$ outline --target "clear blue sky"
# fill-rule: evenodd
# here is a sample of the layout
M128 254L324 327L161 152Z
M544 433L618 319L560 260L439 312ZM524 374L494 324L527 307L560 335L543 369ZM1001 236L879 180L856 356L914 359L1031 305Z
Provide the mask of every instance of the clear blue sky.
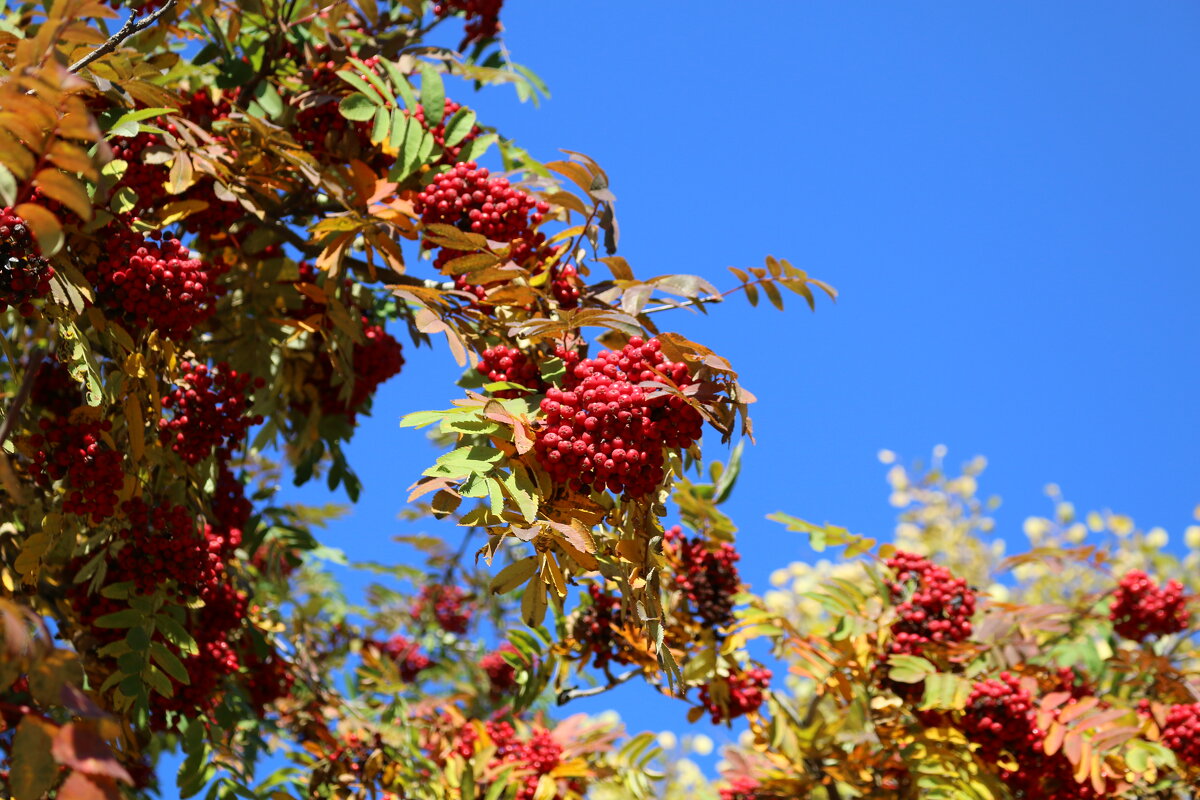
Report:
M810 555L798 538L762 518L776 509L886 538L894 520L876 451L890 447L908 461L944 442L952 466L981 453L991 459L981 492L1002 494L1001 534L1018 542L1023 518L1050 510L1041 488L1054 480L1080 509L1111 507L1180 537L1200 496L1200 338L1196 329L1200 204L1200 6L1190 2L849 2L842 0L719 3L507 0L503 17L512 56L544 76L554 96L539 108L518 104L509 89L452 93L544 160L563 147L592 154L612 176L625 254L641 276L692 271L728 287L727 266L759 265L765 253L787 258L839 288L842 299L811 314L798 302L785 315L735 299L706 318L682 314L659 321L730 356L757 397L757 447L747 449L744 476L729 508L740 524L744 576L759 590L774 567ZM457 371L447 351L406 349L406 371L383 389L351 452L365 483L363 501L326 539L356 557L386 558L391 535L421 530L396 520L406 488L435 455L419 433L396 426L402 413L449 404ZM685 729L685 708L629 686L579 708L616 707L634 727Z

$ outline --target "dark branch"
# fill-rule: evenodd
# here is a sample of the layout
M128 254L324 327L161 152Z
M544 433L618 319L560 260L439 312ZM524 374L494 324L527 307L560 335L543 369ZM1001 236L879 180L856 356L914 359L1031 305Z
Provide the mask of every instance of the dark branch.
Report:
M149 15L139 19L133 13L121 28L105 42L70 67L69 72L76 73L98 59L112 52L124 41L155 23L160 18L175 7L177 0L168 0L161 8Z
M35 348L30 354L24 376L4 418L0 423L0 447L7 440L31 392L33 381L41 365L45 352L42 348Z
M640 669L632 669L612 678L605 684L585 689L568 689L559 693L557 699L557 705L563 705L574 699L599 695L612 689L628 681L643 671Z

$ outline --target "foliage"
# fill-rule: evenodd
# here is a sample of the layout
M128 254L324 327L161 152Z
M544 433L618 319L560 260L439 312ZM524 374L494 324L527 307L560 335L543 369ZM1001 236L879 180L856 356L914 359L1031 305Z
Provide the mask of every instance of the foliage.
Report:
M772 516L818 549L844 547L844 561L781 570L778 590L756 597L739 579L735 523L721 511L740 474L741 440L726 463L704 462L702 430L724 443L752 435L749 393L726 358L659 325L663 311L704 310L737 290L782 309L785 289L814 304L832 289L782 259L733 273L739 283L724 293L696 275L637 276L619 250L616 198L602 166L579 152L542 164L464 105L466 91L510 83L524 101L546 89L504 46L500 2L133 1L51 0L0 5L0 383L7 401L0 429L0 714L5 788L19 800L165 795L220 797L579 798L717 797L1182 797L1199 774L1193 613L1196 555L1181 565L1162 553L1165 536L1108 513L1077 520L1060 498L1054 519L1030 521L1031 551L1003 562L975 488L982 461L955 478L892 468L893 502L904 509L894 545L780 513ZM408 536L423 565L352 564L318 537L337 509L280 504L276 489L285 475L301 486L320 477L355 501L362 487L345 450L379 385L403 372L402 331L414 346L443 346L465 372L446 409L409 411L400 424L427 430L443 451L413 483L405 518L450 519L463 529L461 544ZM617 718L550 713L634 679L690 704L689 718L749 726L714 785L663 736L627 735ZM359 605L342 596L333 566L376 574ZM463 23L462 53L430 44L432 32ZM176 787L155 787L161 757L182 755Z

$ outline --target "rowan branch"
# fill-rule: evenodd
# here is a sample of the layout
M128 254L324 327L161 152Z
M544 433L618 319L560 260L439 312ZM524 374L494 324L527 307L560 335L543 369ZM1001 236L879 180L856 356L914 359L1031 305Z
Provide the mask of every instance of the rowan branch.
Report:
M0 422L0 447L6 442L32 390L33 382L38 372L45 354L45 350L41 348L34 348L30 354L24 376L4 418Z
M605 684L585 689L567 689L559 693L557 697L557 705L564 705L574 699L595 696L606 692L627 682L637 675L642 673L641 669L634 668L612 678Z
M139 18L133 13L120 29L101 45L69 67L69 72L76 73L98 59L112 52L122 43L129 38L154 24L164 15L176 6L177 0L168 0L161 8L147 16Z

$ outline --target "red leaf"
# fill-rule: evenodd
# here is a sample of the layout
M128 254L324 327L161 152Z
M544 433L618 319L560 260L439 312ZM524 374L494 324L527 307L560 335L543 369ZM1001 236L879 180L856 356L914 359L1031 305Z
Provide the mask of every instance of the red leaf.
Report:
M122 765L118 762L107 743L87 723L69 723L60 729L54 738L51 749L55 761L92 776L102 776L132 784L132 778Z
M66 780L58 790L57 796L58 800L121 800L119 791L115 782L112 778L102 777L93 778L81 772L73 772Z

